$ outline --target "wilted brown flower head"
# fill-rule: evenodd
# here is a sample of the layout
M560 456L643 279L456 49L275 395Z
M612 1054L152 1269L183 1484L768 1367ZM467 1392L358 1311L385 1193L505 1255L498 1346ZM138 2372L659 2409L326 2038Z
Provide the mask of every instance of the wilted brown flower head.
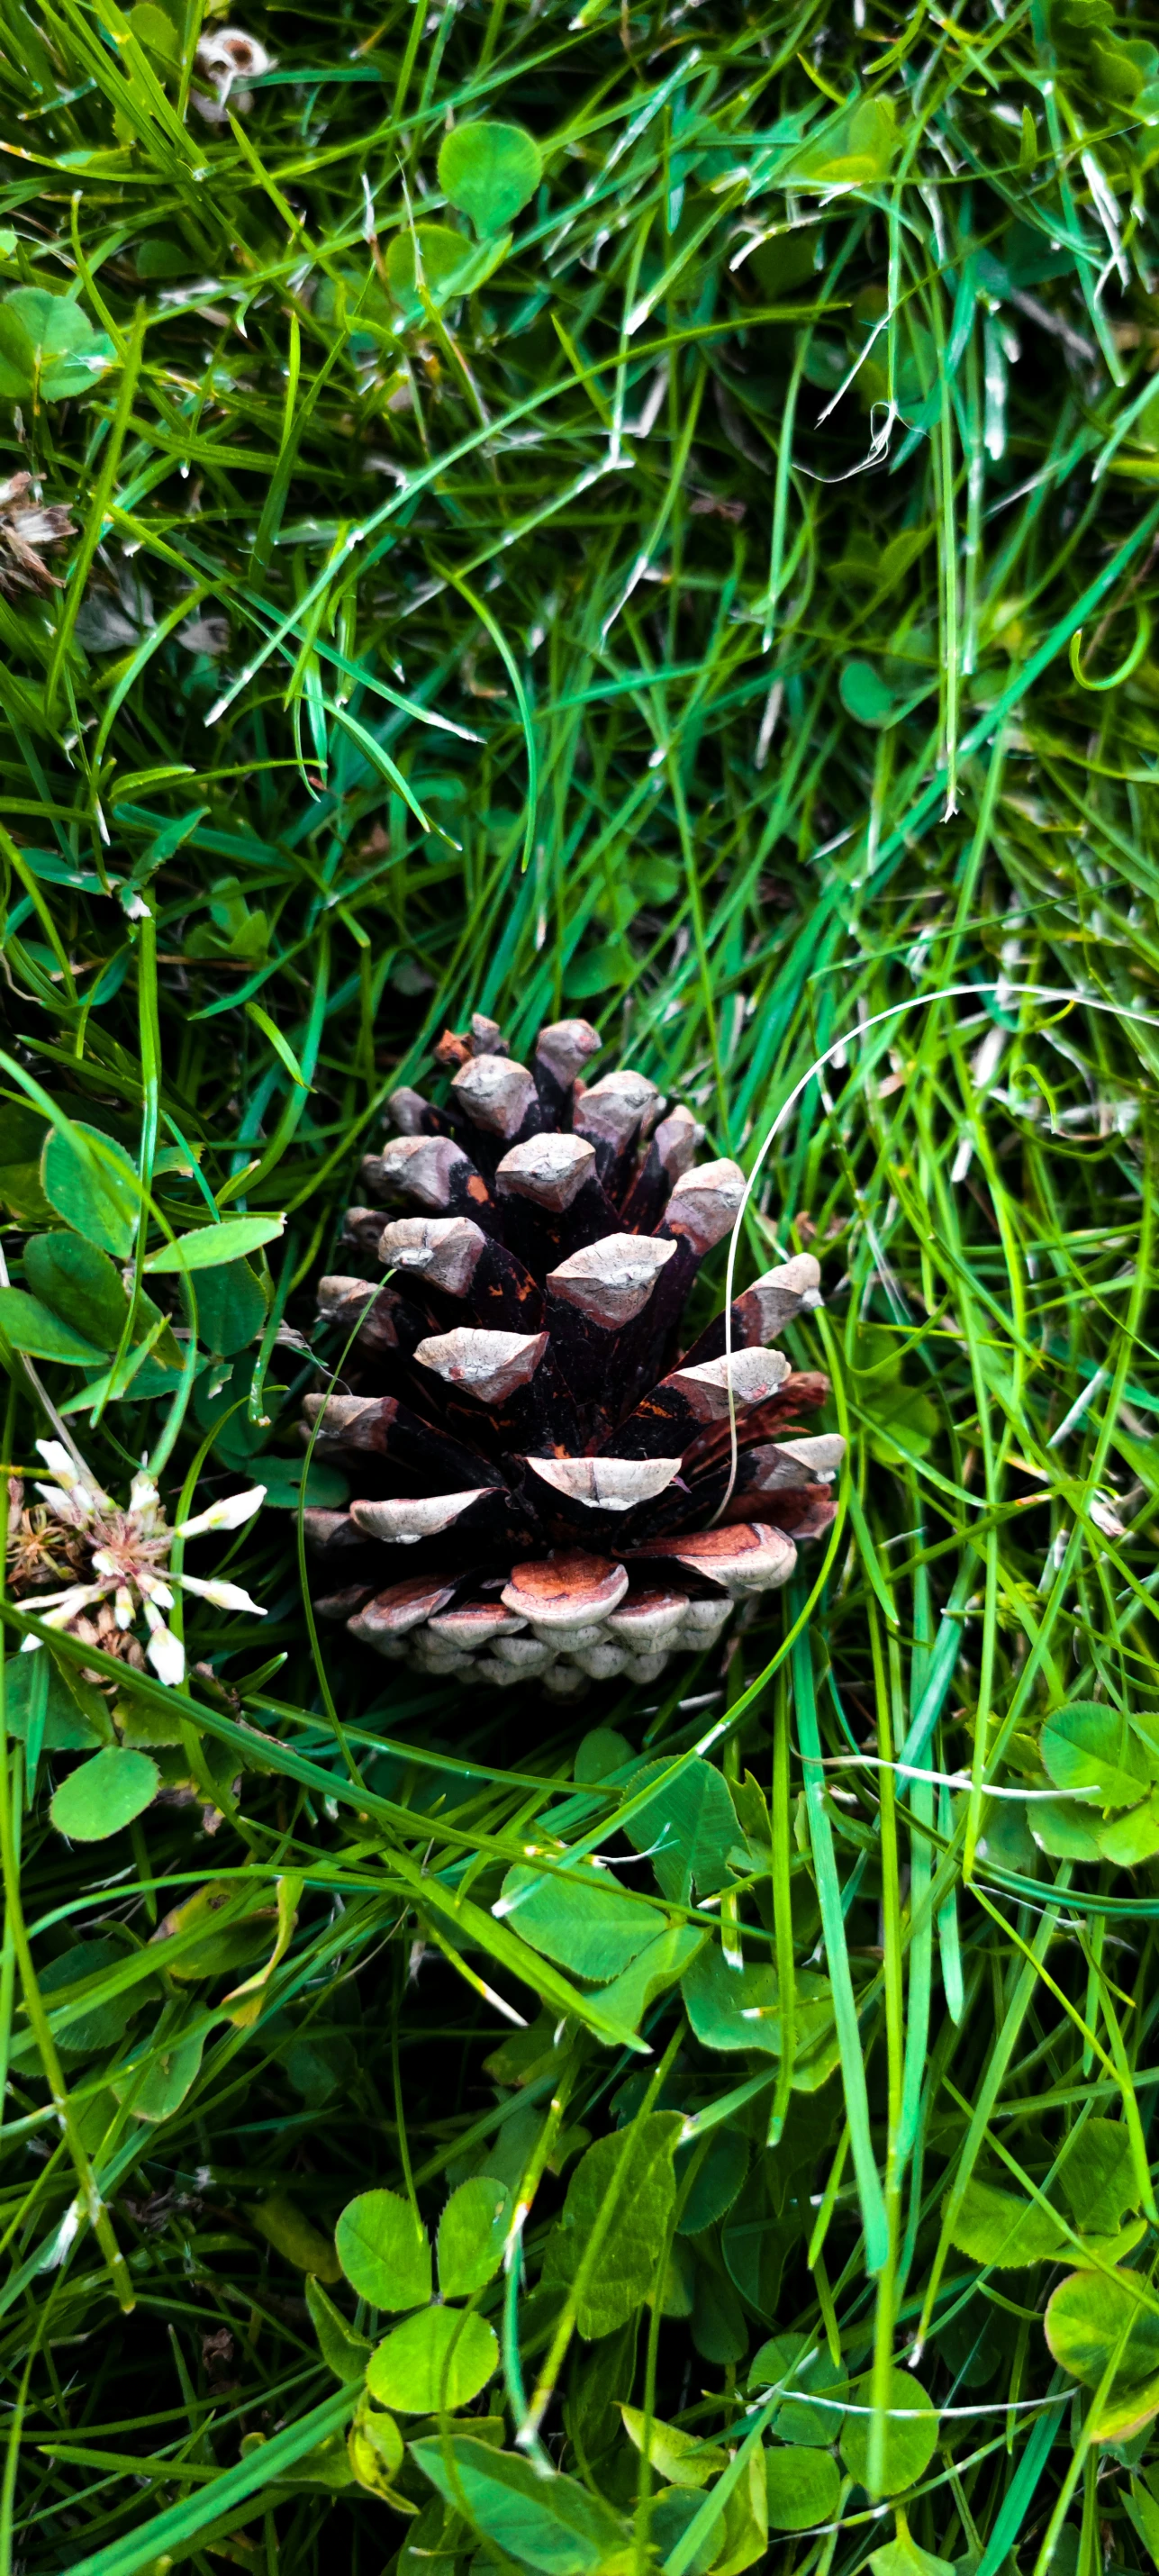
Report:
M62 1524L46 1503L25 1504L25 1487L23 1477L11 1476L8 1483L8 1507L7 1561L9 1582L17 1595L43 1589L52 1583L81 1576L85 1560L77 1530Z
M33 484L30 473L22 470L0 486L0 593L12 597L23 591L45 594L63 586L60 577L50 570L43 559L45 552L61 545L75 533L75 526L67 506L58 504L45 505L26 498Z

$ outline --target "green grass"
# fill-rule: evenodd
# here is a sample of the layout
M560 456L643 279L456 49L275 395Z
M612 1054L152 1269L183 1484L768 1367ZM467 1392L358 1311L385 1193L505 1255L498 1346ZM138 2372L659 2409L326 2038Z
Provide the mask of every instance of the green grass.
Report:
M1042 2311L1075 2266L1118 2270L1155 2320L1156 1862L1108 1858L1091 1804L1041 1809L1043 1720L1075 1699L1134 1716L1128 1747L1159 1740L1154 1625L1154 1074L1159 1055L1156 602L1159 70L1148 13L1093 0L961 10L414 7L263 17L270 68L223 123L190 104L200 15L4 0L3 287L71 296L107 344L89 390L0 399L3 464L73 518L51 593L0 587L6 1264L51 1220L36 1172L50 1105L139 1155L163 1233L218 1212L287 1217L258 1262L267 1306L225 1371L65 1417L114 1492L150 1452L170 1502L265 1477L282 1497L221 1553L267 1620L186 1605L189 1684L135 1686L175 1794L106 1844L67 1845L48 1812L72 1756L33 1745L9 1658L0 2034L6 2048L1 2569L356 2571L770 2567L796 2576L917 2575L931 2555L968 2576L1159 2565L1159 2364L1106 2338L1082 2379L1051 2358ZM735 1253L739 1280L806 1243L822 1257L826 1308L792 1337L797 1360L828 1367L851 1454L836 1528L732 1647L661 1698L597 1690L576 1717L523 1692L497 1709L384 1668L307 1619L293 1530L313 1301L385 1097L473 1007L496 1013L519 1048L545 1017L580 1010L759 1176ZM430 2224L473 2168L527 2203L519 2256L474 2295L501 2346L490 2430L587 2492L591 2527L548 2562L508 2518L471 2527L408 2457L404 2519L344 2447L358 2392L327 2368L303 2289L319 2268L351 2326L388 2331L335 2277L334 2223L365 2189L401 2192ZM609 2040L598 1999L489 1910L530 1845L546 1864L598 1850L638 1905L779 1976L780 2055L704 2044L670 1985L638 2023L650 2053ZM407 322L388 288L413 220L449 222L436 171L444 133L484 116L534 133L543 171L491 276ZM863 2386L815 2533L762 2535L740 2438L769 2429L757 2349L781 2333ZM737 1800L736 1887L665 1904L630 1836L638 1757L721 1768ZM601 2339L589 2281L565 2281L559 2213L585 2148L679 2113L678 2197L643 2182L580 2208L591 2279L627 2310ZM628 2440L619 2402L720 2448L684 2487ZM977 2179L1030 2197L1048 2251L1003 2269ZM1092 2122L1119 2174L1126 2243L1065 2180ZM24 1471L47 1427L34 1381L13 1357L4 1455ZM806 2081L818 1977L835 2011L827 2081ZM939 2411L910 2457L892 2366ZM215 1950L197 1916L148 1949L164 1917L212 1885ZM227 1996L266 1961L287 1934L251 2020ZM83 1380L44 1358L37 1379L59 1409ZM601 1725L624 1739L610 1776L588 1743Z

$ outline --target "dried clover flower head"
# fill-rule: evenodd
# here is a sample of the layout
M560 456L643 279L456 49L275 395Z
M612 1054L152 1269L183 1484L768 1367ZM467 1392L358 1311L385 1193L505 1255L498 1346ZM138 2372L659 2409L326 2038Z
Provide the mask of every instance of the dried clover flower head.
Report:
M10 1541L12 1579L17 1592L40 1585L45 1575L67 1570L79 1577L60 1592L39 1593L34 1605L48 1627L65 1631L141 1667L146 1656L165 1685L180 1684L185 1672L184 1648L166 1624L165 1613L174 1607L174 1585L224 1609L266 1614L241 1587L222 1580L204 1580L173 1571L167 1561L173 1540L238 1527L253 1515L264 1498L264 1485L224 1498L172 1528L168 1525L155 1482L144 1470L132 1479L128 1507L118 1505L57 1441L37 1441L37 1447L54 1482L36 1485L43 1504L21 1512ZM142 1616L148 1635L143 1655L133 1624ZM26 1637L21 1651L34 1651L41 1640Z
M8 1483L9 1517L7 1555L9 1578L17 1593L38 1589L65 1576L77 1577L84 1571L84 1561L75 1532L65 1529L43 1503L26 1507L24 1482L20 1476L10 1476Z
M61 544L76 532L68 507L59 504L45 505L26 499L33 481L28 471L21 471L0 486L0 593L9 597L23 590L44 593L63 586L60 579L43 561L44 552Z

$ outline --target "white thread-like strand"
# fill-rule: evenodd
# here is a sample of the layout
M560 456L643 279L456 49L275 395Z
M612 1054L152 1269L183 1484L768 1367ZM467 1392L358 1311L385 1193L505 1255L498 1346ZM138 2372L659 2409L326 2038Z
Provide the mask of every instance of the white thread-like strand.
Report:
M873 1015L842 1033L811 1065L790 1092L764 1138L750 1172L730 1236L725 1293L725 1355L732 1359L731 1317L737 1253L745 1215L765 1159L790 1114L808 1085L858 1037L911 1011L927 1009L940 1002L957 998L977 999L981 994L1002 994L1004 1002L1032 1000L1097 1011L1141 1025L1159 1028L1159 1015L1134 1011L1099 997L1068 990L1030 985L1012 985L1004 976L985 983L958 984L927 995L916 995ZM718 1525L734 1491L738 1461L735 1402L729 1382L730 1474L725 1494L710 1526Z
M822 1758L822 1768L842 1768L852 1765L888 1770L907 1778L927 1781L961 1791L968 1791L974 1786L969 1772L945 1773L864 1753L852 1751L842 1755ZM1100 1783L1081 1788L1055 1789L1028 1789L1001 1787L983 1781L982 1786L984 1795L1021 1801L1080 1799L1095 1803L1103 1793Z
M931 2412L940 2420L955 2419L1044 2409L1050 2405L1068 2403L1073 2392L1070 2388L1062 2391L1027 2400L987 2402L973 2405L912 2409L889 2407L880 2410L883 2417L891 2421L929 2421ZM771 2391L784 2403L792 2402L827 2408L840 2413L870 2417L877 2411L871 2406L866 2406L807 2390ZM749 2414L758 2412L767 2399L767 2393L765 2398L745 2410Z

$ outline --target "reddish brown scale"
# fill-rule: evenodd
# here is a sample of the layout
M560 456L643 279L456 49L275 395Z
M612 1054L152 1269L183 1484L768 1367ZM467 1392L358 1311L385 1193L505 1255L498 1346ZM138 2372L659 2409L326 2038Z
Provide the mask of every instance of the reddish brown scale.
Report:
M454 1075L451 1092L452 1107L465 1118L471 1131L471 1150L479 1166L490 1180L499 1159L514 1146L537 1133L544 1122L536 1084L529 1070L506 1055L488 1053L471 1057Z
M730 1398L739 1425L789 1375L788 1362L781 1353L747 1346L725 1357L695 1364L683 1362L655 1388L610 1438L622 1453L642 1457L669 1453L675 1445L684 1457L707 1431L729 1422Z
M433 1215L467 1214L487 1230L494 1222L490 1191L475 1161L449 1136L419 1136L396 1137L381 1156L366 1156L361 1170L368 1191L386 1205L400 1200Z
M509 1050L499 1024L480 1013L474 1013L468 1033L458 1033L446 1029L433 1049L435 1060L447 1070L456 1071L474 1055L485 1053L506 1054Z
M802 1415L819 1408L827 1401L830 1390L828 1378L819 1372L789 1373L775 1397L746 1414L738 1415L736 1427L737 1446L743 1448L768 1439L799 1421ZM728 1458L731 1448L730 1426L727 1419L704 1429L687 1452L686 1463L690 1478L695 1478L721 1458Z
M830 1528L836 1515L837 1502L825 1486L813 1486L778 1497L776 1508L777 1525L794 1539L796 1546L820 1537ZM755 1510L767 1508L764 1499L757 1502L751 1492L731 1497L721 1515L724 1522L750 1518Z
M626 1071L606 1074L589 1087L576 1082L572 1120L573 1132L594 1146L598 1178L615 1204L623 1200L635 1169L639 1141L663 1115L664 1102L655 1085L642 1076Z
M542 1326L544 1309L543 1293L526 1265L467 1216L450 1217L408 1217L391 1220L379 1233L378 1256L400 1291L436 1307L445 1300L452 1321L451 1306L467 1302L478 1317L497 1328L532 1331Z
M308 1546L321 1561L327 1578L327 1590L331 1579L341 1581L343 1572L348 1571L344 1563L354 1549L363 1547L364 1541L347 1512L309 1507L303 1513L304 1530Z
M474 1483L502 1483L501 1471L470 1445L458 1443L434 1418L425 1418L396 1398L332 1395L307 1397L303 1430L307 1437L317 1424L316 1455L383 1459L399 1477L424 1478L422 1490L453 1490Z
M553 1131L542 1131L509 1147L496 1164L493 1185L497 1213L506 1240L538 1277L542 1277L573 1252L618 1229L618 1213L598 1178L595 1149L589 1139Z
M718 1314L683 1355L684 1365L698 1364L725 1354L726 1341L733 1350L754 1345L773 1345L784 1328L820 1301L820 1268L813 1256L806 1253L767 1272L735 1300L731 1308Z
M366 1355L394 1350L409 1350L418 1336L418 1324L413 1312L391 1286L376 1290L374 1282L345 1274L331 1274L320 1281L317 1293L319 1318L338 1326L346 1334L357 1328L357 1349Z
M441 1134L452 1132L447 1117L414 1088L404 1086L395 1091L387 1101L387 1110L395 1132L400 1135Z
M545 1115L545 1125L570 1130L575 1082L582 1076L584 1068L601 1047L598 1033L582 1018L559 1022L540 1032L532 1059L532 1071Z
M702 1131L686 1109L679 1106L656 1127L625 1196L622 1218L627 1230L650 1231L662 1217L674 1185L694 1161Z
M371 1596L369 1586L354 1584L334 1593L317 1597L314 1602L314 1608L319 1617L334 1623L346 1624L364 1605Z

